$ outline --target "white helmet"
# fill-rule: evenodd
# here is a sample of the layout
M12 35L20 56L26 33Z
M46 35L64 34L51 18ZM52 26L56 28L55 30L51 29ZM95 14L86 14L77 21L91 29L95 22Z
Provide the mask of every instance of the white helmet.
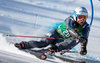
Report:
M78 7L78 9L77 7L73 13L73 15L76 21L76 17L78 17L78 15L84 15L88 17L88 13L86 8L84 7Z

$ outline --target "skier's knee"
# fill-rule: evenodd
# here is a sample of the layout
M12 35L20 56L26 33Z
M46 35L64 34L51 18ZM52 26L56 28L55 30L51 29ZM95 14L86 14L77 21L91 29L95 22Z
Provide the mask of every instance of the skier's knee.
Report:
M26 49L31 48L28 44L28 42L27 42L21 41L23 42L13 44L16 45L14 46L20 49Z

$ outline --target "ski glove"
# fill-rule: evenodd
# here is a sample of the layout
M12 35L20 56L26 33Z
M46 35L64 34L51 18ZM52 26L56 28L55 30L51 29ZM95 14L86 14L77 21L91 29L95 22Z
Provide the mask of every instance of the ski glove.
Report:
M87 53L86 47L82 46L81 49L80 54L82 55L86 55Z

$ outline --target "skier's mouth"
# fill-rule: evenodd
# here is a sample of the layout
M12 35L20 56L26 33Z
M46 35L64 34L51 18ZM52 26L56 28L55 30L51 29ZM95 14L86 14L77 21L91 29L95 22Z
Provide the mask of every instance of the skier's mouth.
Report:
M84 24L84 22L81 22L81 24Z

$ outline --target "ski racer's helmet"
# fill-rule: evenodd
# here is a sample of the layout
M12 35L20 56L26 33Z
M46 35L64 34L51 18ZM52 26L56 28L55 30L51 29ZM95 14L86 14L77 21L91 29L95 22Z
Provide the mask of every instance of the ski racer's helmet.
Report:
M74 10L73 15L73 16L76 22L76 18L80 15L84 15L88 17L88 12L86 8L84 7L78 7Z

